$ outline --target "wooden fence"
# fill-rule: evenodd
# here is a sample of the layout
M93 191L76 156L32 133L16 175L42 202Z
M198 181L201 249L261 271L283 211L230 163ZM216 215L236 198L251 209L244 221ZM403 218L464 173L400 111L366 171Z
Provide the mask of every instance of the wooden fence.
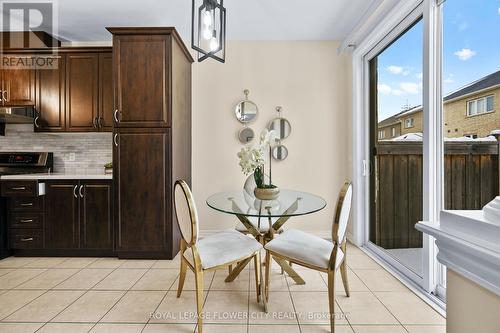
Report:
M374 219L372 219L370 238L372 242L386 249L401 248L413 248L422 246L422 235L413 226L422 219L423 205L423 167L422 142L379 142L376 147L375 168L375 192ZM444 187L445 209L480 209L499 194L499 143L494 141L482 142L445 142L444 172Z

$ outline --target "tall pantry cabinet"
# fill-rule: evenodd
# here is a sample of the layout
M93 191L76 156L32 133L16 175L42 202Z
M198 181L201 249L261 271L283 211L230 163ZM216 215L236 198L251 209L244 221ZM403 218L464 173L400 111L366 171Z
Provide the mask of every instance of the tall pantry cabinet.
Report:
M107 28L113 35L113 72L114 106L113 152L115 203L116 250L119 258L165 258L172 259L179 251L180 235L175 217L172 194L174 181L181 178L191 184L191 66L193 59L174 28Z

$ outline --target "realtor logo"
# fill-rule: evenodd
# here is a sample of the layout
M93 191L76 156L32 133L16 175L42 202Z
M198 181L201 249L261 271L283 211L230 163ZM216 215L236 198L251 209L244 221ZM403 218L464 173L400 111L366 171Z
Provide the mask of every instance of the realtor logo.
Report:
M0 42L0 50L1 56L0 63L0 67L4 69L52 69L57 68L57 41L54 37L57 31L55 4L53 1L38 1L36 0L29 2L10 0L11 1L0 0L0 5L2 14L0 18L2 31ZM25 54L21 52L15 54L17 49L26 49L28 48L46 48L48 52L46 52L42 55Z

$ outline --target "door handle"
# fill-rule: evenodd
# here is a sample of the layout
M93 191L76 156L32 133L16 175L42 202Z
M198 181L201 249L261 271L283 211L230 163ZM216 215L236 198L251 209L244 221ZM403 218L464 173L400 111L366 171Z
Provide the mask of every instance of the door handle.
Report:
M3 102L3 91L0 91L0 102Z
M97 117L94 117L92 121L94 129L95 128L97 128Z
M80 197L83 198L84 196L82 192L83 188L83 185L80 185L79 192Z
M36 116L34 120L34 124L36 128L39 128L40 127L38 123L39 117L40 116Z
M33 219L24 219L20 220L20 223L29 223L33 222Z
M25 207L29 206L33 206L33 205L32 201L31 203L22 203L19 205Z
M114 114L114 116L115 122L119 123L117 122L119 122L118 115L118 111L119 113L118 109L115 109Z
M22 186L24 187L12 187L11 190L26 190L26 187Z
M75 185L73 190L73 194L75 198L78 198L77 193L76 193L78 185Z
M118 133L115 133L113 139L113 141L116 147L118 147L117 136L118 138Z
M21 238L20 241L23 242L33 241L34 240L33 237L28 237L30 238Z
M102 125L102 120L103 118L99 116L97 119L98 123L98 127L100 128L104 127Z
M8 100L8 92L7 91L3 91L3 98L6 103Z

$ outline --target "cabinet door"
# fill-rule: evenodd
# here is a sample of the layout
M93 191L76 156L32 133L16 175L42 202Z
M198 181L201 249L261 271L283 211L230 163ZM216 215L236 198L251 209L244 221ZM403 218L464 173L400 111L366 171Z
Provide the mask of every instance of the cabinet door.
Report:
M79 247L79 198L78 189L79 185L78 181L52 181L46 183L46 209L45 232L46 247L56 249L73 249Z
M168 228L167 223L169 215L167 201L171 196L168 175L170 134L168 129L121 129L115 132L116 142L114 154L115 210L115 215L117 230L117 252L154 253L166 253L168 234Z
M35 70L31 69L7 69L3 71L3 93L2 97L4 106L18 106L35 105Z
M117 127L169 127L168 111L169 101L169 65L170 35L155 35L151 36L141 35L119 35L114 37L114 57L113 61L114 71L115 106L119 112Z
M67 122L66 131L97 131L98 103L98 53L71 53L67 55L66 76L66 114Z
M35 130L41 132L65 131L65 109L65 56L56 58L57 64L56 68L52 69L41 69L36 71L36 110L37 116L35 119Z
M83 185L82 196L80 199L80 221L82 230L81 233L81 247L87 249L107 249L112 250L113 246L112 211L112 181L99 181L87 181L80 183Z
M112 62L112 53L101 53L99 56L99 126L101 131L112 131L113 127L113 114L114 110L113 91Z

